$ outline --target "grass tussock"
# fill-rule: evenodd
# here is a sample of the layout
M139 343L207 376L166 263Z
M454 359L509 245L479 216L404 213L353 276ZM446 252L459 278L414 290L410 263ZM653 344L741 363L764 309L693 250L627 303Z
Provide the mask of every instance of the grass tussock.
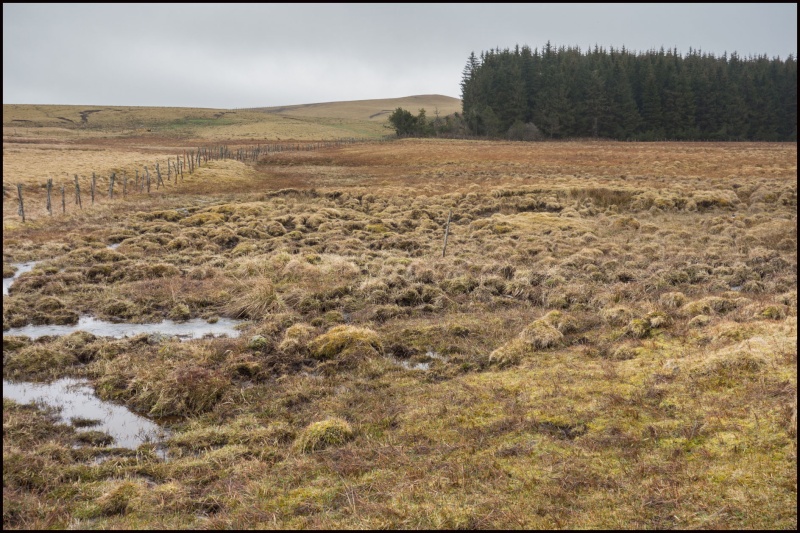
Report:
M370 329L344 325L332 328L327 332L311 340L308 345L309 352L316 360L328 360L355 361L377 356L383 354L383 346L379 336L376 332Z
M295 442L294 447L302 453L308 453L323 449L332 446L339 446L351 440L354 436L353 430L348 422L340 418L330 418L325 420L312 423L300 434Z

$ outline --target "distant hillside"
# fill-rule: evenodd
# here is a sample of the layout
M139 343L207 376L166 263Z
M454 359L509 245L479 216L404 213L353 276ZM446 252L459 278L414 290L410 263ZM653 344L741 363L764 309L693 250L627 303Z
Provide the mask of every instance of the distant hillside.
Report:
M3 141L31 137L88 137L100 135L153 135L185 139L212 140L322 140L342 138L378 138L394 132L386 127L388 116L399 106L416 114L420 108L425 108L428 116L433 117L437 109L441 117L461 110L461 100L441 95L420 95L401 98L319 103L278 107L230 109L120 106L94 106L3 104Z
M440 95L417 95L398 98L319 103L274 107L258 108L252 110L281 115L309 118L335 118L355 120L364 120L384 122L397 107L401 107L416 114L420 108L424 108L428 117L433 117L437 109L441 117L461 111L461 99Z

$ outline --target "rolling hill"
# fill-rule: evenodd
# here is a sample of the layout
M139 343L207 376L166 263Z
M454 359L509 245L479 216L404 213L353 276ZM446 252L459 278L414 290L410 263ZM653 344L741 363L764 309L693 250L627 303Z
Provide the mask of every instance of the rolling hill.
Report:
M35 105L3 104L3 140L11 142L18 137L55 138L94 137L98 135L139 136L156 136L187 139L222 140L326 140L346 137L365 138L378 138L392 132L386 127L388 116L399 106L415 113L423 107L431 117L438 111L441 117L461 110L461 100L441 95L419 95L400 98L320 103L263 108L229 109L124 106Z

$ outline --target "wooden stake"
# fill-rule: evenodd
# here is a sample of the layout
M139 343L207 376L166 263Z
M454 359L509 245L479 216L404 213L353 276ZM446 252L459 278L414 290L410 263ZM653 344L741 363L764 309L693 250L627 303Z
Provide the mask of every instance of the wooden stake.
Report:
M82 209L81 199L80 194L80 190L78 178L78 177L77 173L74 177L75 183L75 196L76 198L75 203L78 204L80 209Z
M49 178L46 185L47 197L46 206L48 213L49 211L50 216L52 216L51 193L52 187L52 178Z
M22 190L22 184L18 184L17 186L19 205L18 213L22 218L23 224L25 221L24 204Z
M445 256L447 243L449 232L449 227L451 219L452 211L453 210L450 210L448 216L444 238L444 242L442 254L443 259Z
M162 185L164 184L161 176L159 164L157 163L156 163L157 183L157 189Z

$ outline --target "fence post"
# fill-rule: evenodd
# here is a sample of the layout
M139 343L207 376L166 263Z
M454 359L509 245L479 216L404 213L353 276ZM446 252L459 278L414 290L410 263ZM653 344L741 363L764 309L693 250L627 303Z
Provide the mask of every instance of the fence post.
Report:
M77 173L74 177L75 183L75 203L78 204L80 209L82 210L82 207L80 194L80 190L78 178L78 177Z
M94 171L92 175L91 190L91 202L93 206L95 199L96 179L96 178Z
M452 211L453 210L450 210L448 216L444 238L444 242L442 254L443 259L445 256L447 243L449 232L449 227L451 219Z
M157 182L157 189L162 185L164 184L161 176L160 169L158 161L156 164Z
M47 195L46 208L50 215L51 217L52 215L51 195L52 185L52 178L49 178L47 182L46 187Z
M24 204L23 199L22 188L22 184L17 184L17 189L19 202L19 206L18 213L22 218L23 224L25 221Z
M112 173L109 179L109 199L113 199L113 190L115 179L115 173Z
M65 201L65 185L62 184L61 190L62 202L62 214L65 214L66 212Z
M127 191L127 175L125 174L123 174L123 198L126 197Z
M147 189L148 195L150 192L150 183L151 185L149 171L147 167L145 165L144 169L145 168L146 179Z

